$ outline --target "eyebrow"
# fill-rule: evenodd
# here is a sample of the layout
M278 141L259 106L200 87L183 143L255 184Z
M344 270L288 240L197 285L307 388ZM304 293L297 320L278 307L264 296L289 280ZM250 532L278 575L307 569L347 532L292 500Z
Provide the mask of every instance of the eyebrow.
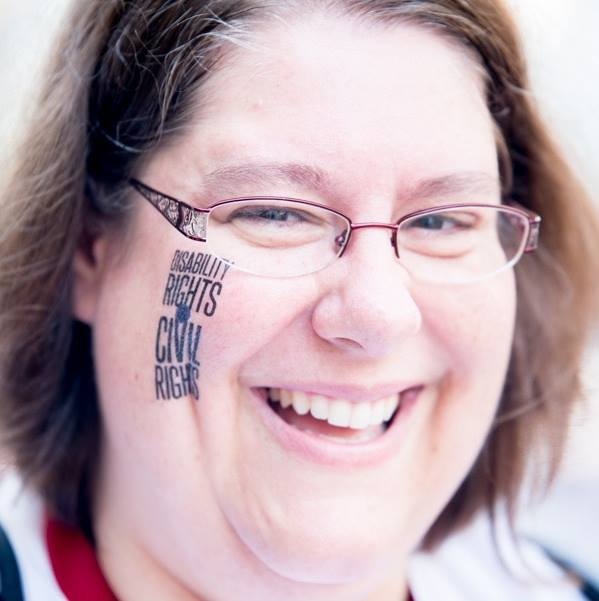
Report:
M237 190L254 186L261 187L269 185L286 184L298 185L308 190L326 194L331 192L335 187L329 175L323 169L303 163L249 162L221 167L207 174L204 179L205 190L209 192L215 190L222 194L222 192L235 194ZM403 202L428 199L443 196L462 193L499 193L501 189L498 177L480 171L465 171L418 179L403 186L398 195L399 199Z
M307 164L293 163L275 163L246 163L222 167L211 172L206 176L204 181L206 189L210 191L215 188L220 191L224 189L234 191L241 187L283 184L295 184L313 191L321 191L330 187L330 181L323 170Z
M406 200L425 199L448 195L463 193L485 193L498 194L501 190L500 179L485 172L471 171L467 172L460 172L429 178L421 179L410 185L403 191L402 198L406 198Z

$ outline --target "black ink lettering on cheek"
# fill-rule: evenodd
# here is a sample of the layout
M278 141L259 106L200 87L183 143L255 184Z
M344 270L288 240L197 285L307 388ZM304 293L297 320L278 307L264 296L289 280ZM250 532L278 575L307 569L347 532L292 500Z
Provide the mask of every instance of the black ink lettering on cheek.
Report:
M189 308L183 305L177 306L175 321L175 329L174 333L175 351L177 362L182 363L184 358L184 353L186 334L190 316Z
M162 305L167 308L175 307L174 315L161 315L158 321L155 345L155 392L157 400L167 400L191 396L198 400L200 395L199 387L200 365L199 354L202 326L195 321L194 315L213 316L216 312L219 298L223 289L223 281L230 267L228 263L206 253L176 250L172 258L162 297Z
M155 376L156 398L159 400L164 400L169 398L168 392L165 389L166 383L164 377L164 368L159 365L155 365Z
M175 251L175 253L172 260L170 268L171 271L175 271L177 267L178 261L179 261L180 251Z
M164 293L163 300L163 304L167 305L171 304L174 296L176 283L176 278L173 273L169 273Z
M210 299L208 304L207 302L204 308L204 312L206 316L211 316L215 313L217 303L216 296L219 296L222 290L222 284L219 282L213 282L210 291L209 295Z
M199 298L195 307L195 312L200 312L205 293L208 287L212 282L208 279L203 279L203 285Z
M201 334L201 326L193 326L188 329L188 356L190 361L192 365L199 367L200 364L197 353L198 353L199 345Z
M161 316L158 323L156 350L155 381L156 396L157 400L164 400L191 395L196 399L200 398L198 384L200 363L198 355L202 327L192 322L190 318L191 313L188 307L182 305L177 307L175 317Z
M193 304L199 288L202 279L196 276L191 276L186 292L181 292L178 297L177 302L178 306L183 304L191 308ZM182 277L188 277L187 275Z
M159 321L158 326L156 340L156 359L157 363L164 363L166 359L166 345L163 339L164 335L168 329L168 322L165 317L161 317Z

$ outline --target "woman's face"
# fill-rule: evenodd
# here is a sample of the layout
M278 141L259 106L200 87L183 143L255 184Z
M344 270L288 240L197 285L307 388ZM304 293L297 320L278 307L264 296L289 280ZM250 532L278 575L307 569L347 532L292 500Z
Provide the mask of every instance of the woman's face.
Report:
M441 286L421 283L405 271L390 245L390 229L357 229L345 254L328 268L311 275L279 279L252 276L216 261L205 245L182 237L141 195L130 193L135 207L128 229L99 241L95 294L76 294L76 311L92 323L103 426L103 446L95 509L101 561L118 582L119 558L153 564L156 571L209 598L301 598L347 598L347 591L370 590L400 567L465 477L488 432L501 392L510 351L515 309L515 284L510 271L478 284ZM156 189L197 206L243 195L279 195L317 201L344 213L356 222L393 222L413 209L455 202L500 202L493 126L484 101L480 71L464 51L435 34L413 26L383 27L315 14L301 21L267 27L246 47L235 49L224 66L210 77L190 131L149 159L136 177ZM328 408L336 399L340 413L376 400L401 405L390 429L340 427L269 406L266 396L277 397L277 392L297 402L307 398Z

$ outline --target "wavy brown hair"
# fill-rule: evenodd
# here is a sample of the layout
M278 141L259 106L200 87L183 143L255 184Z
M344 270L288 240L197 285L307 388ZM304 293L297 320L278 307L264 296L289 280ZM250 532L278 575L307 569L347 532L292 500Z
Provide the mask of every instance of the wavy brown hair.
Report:
M572 408L580 398L579 365L595 302L592 284L599 267L595 251L598 230L591 207L541 121L529 89L524 61L513 23L498 0L322 0L269 2L265 0L77 0L53 57L33 122L15 159L15 169L1 201L0 260L0 419L3 443L24 478L35 486L55 513L91 533L90 498L101 437L89 328L71 318L72 256L99 228L125 222L129 204L124 190L130 175L155 149L177 137L190 122L205 80L231 47L274 14L327 10L384 24L411 23L430 28L451 39L476 56L485 74L487 102L495 123L504 199L510 198L544 216L539 251L523 258L517 267L518 311L510 366L495 424L472 470L427 535L423 545L429 548L466 522L483 505L492 511L497 499L506 499L512 510L530 458L542 451L543 482L549 482L558 465Z

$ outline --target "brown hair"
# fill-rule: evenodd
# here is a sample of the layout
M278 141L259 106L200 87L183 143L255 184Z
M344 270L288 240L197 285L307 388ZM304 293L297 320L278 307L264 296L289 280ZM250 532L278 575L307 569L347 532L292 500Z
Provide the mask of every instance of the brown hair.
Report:
M580 397L579 363L594 304L591 279L599 266L592 251L598 231L592 209L541 122L528 89L526 70L514 27L505 9L495 0L320 0L272 3L256 0L208 0L190 3L179 0L88 0L78 3L59 45L32 125L21 149L15 171L2 201L4 216L0 238L0 418L3 441L24 477L33 483L56 513L90 532L90 494L100 438L89 329L71 318L71 265L75 249L102 223L121 221L128 205L124 187L134 169L159 145L167 143L186 127L203 81L254 20L268 20L271 11L290 8L298 12L319 7L384 23L409 22L432 28L465 46L478 57L486 75L488 107L496 123L504 195L543 215L540 248L517 265L518 313L510 367L496 422L473 469L427 535L425 545L431 546L470 518L476 509L504 497L512 507L533 449L544 449L545 481L549 481L557 468L573 403Z

